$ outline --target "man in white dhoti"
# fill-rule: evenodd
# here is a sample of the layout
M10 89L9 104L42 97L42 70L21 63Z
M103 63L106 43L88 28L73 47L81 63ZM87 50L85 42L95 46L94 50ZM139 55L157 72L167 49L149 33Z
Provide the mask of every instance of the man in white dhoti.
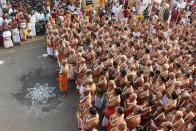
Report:
M12 25L11 34L12 32L12 37L14 44L19 45L21 41L20 34L20 32L18 28L18 23L15 18L13 18Z
M35 28L36 21L36 17L35 13L31 13L33 14L28 17L30 17L31 29L31 33L32 37L36 36L36 26Z
M4 38L4 47L7 48L13 47L13 43L11 37L11 31L8 30L8 25L6 25L8 24L4 25L3 40Z
M112 11L111 18L115 17L118 10L118 7L119 5L115 3L114 4L112 8L112 9L111 13Z
M16 45L20 45L21 40L20 37L20 33L18 28L14 28L11 30L12 34L13 41Z

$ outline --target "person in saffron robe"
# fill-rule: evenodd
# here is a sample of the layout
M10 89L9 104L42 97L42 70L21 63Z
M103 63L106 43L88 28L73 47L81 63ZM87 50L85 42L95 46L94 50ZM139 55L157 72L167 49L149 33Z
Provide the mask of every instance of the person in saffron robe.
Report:
M61 92L67 93L68 87L68 76L69 66L66 60L65 59L62 63L59 74L59 88Z

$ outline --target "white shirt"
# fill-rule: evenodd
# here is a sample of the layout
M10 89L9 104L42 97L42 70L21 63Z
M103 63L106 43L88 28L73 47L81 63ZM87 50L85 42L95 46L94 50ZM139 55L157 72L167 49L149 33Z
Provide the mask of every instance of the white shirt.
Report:
M3 24L4 20L1 16L0 19L0 26Z
M122 5L121 5L116 9L117 11L118 14L122 9Z
M27 26L28 29L31 29L31 23L28 23Z
M115 13L113 14L117 13L118 8L117 7L115 4L112 8L112 13Z
M173 5L177 5L175 6L179 8L180 4L178 1L173 1Z
M181 18L181 19L180 23L185 24L186 24L186 18Z
M8 11L9 16L11 13L13 13L13 9L11 7Z
M38 19L41 20L45 20L45 16L42 12L41 15L40 13Z
M179 4L179 8L184 9L186 6L186 2L180 2Z
M37 16L33 15L31 16L30 17L30 22L32 23L36 23L36 17Z
M139 32L133 32L133 36L136 37L138 37L142 34Z
M139 12L142 5L142 1L141 0L137 0L136 3L136 8L137 12Z
M163 33L165 38L169 38L172 32L172 30L171 29L167 29L169 30Z
M152 19L153 19L154 22L156 20L157 21L159 17L156 15L154 15Z
M155 34L156 33L156 29L153 27L155 26L151 26L150 28L150 32L151 34Z
M50 14L49 12L47 15L46 13L46 17L45 20L49 20Z
M39 15L40 15L37 11L35 14L36 21L37 23L39 19Z
M73 4L72 6L68 6L68 9L73 12L75 10L75 6Z
M4 21L4 23L8 24L13 21L11 19L7 19L7 17Z

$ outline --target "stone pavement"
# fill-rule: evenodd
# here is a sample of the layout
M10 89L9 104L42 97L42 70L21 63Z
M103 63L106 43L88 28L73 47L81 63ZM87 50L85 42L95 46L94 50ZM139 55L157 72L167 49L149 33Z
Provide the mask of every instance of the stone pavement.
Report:
M23 42L21 46L16 46L12 48L8 49L0 48L0 131L77 131L77 122L75 114L77 108L78 96L75 92L75 87L73 81L69 82L70 86L69 92L67 97L64 97L56 87L55 91L56 97L50 98L47 104L32 104L31 100L26 98L25 97L27 93L27 88L31 88L37 83L44 84L48 82L49 86L57 87L56 74L56 62L53 58L47 57L42 57L46 52L46 47L44 37L38 37L25 42Z

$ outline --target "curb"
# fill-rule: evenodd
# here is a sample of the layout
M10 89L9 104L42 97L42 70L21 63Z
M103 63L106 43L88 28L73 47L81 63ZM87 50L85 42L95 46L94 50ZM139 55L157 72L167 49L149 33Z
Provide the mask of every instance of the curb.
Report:
M28 41L22 41L21 44L22 45L30 43L41 40L44 40L45 38L45 36L38 36L31 39L26 40Z

